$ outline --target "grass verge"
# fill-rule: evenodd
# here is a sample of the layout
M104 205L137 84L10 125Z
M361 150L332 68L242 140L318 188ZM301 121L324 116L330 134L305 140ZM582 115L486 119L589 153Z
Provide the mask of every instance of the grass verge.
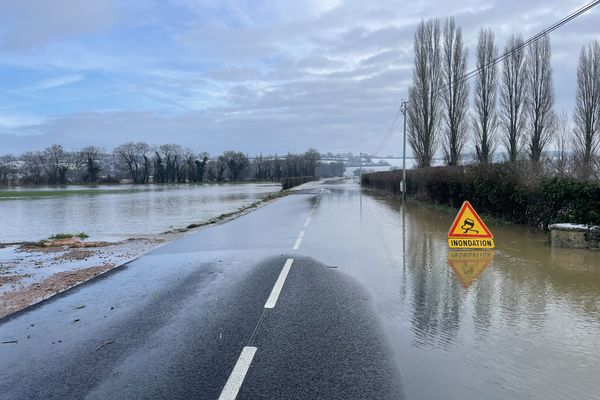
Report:
M78 233L58 233L49 237L48 239L51 240L59 240L68 239L76 237L80 237L78 238L83 239L90 237L84 232L80 232Z

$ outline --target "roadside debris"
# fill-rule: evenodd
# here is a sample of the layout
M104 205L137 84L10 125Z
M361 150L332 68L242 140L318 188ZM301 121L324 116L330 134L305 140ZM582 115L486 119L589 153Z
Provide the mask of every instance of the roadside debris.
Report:
M71 271L65 271L54 274L40 282L31 285L20 290L8 292L0 295L0 318L4 317L63 291L80 283L86 281L107 271L114 268L114 264L107 264L109 263ZM80 306L76 308L77 310L86 306Z
M111 344L115 342L112 340L108 340L110 341L107 341L102 344L95 349L97 351L101 349L106 346Z

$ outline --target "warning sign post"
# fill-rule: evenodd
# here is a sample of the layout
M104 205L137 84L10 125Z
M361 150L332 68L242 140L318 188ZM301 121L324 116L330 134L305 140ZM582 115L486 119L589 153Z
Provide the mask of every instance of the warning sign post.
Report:
M493 235L468 201L465 201L461 207L452 225L448 234L448 244L450 248L479 249L491 249L495 247L493 237Z

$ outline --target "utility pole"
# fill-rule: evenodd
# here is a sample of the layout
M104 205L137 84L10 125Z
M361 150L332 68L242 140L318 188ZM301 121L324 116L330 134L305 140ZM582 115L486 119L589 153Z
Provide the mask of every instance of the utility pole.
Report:
M406 185L407 187L406 180L406 127L407 105L408 101L403 99L401 107L401 111L404 119L403 124L404 125L403 130L403 175L401 187L402 191L402 195L403 203L406 199Z
M359 183L362 187L362 152L360 152L359 157Z
M359 187L360 205L360 220L362 225L362 152L360 152L359 158L359 162L360 174L359 180L360 189Z

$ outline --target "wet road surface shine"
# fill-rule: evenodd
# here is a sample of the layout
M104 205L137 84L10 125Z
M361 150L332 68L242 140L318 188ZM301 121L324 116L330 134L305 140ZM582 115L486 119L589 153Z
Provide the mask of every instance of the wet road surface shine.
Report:
M520 227L488 225L496 237L495 252L457 253L447 250L446 235L455 213L412 204L405 209L396 200L371 194L363 196L356 184L331 185L298 193L224 225L206 229L164 247L102 278L10 319L0 322L0 340L18 340L18 344L0 344L1 398L113 398L300 399L592 399L600 392L598 355L600 351L600 262L593 252L550 249L542 235Z

